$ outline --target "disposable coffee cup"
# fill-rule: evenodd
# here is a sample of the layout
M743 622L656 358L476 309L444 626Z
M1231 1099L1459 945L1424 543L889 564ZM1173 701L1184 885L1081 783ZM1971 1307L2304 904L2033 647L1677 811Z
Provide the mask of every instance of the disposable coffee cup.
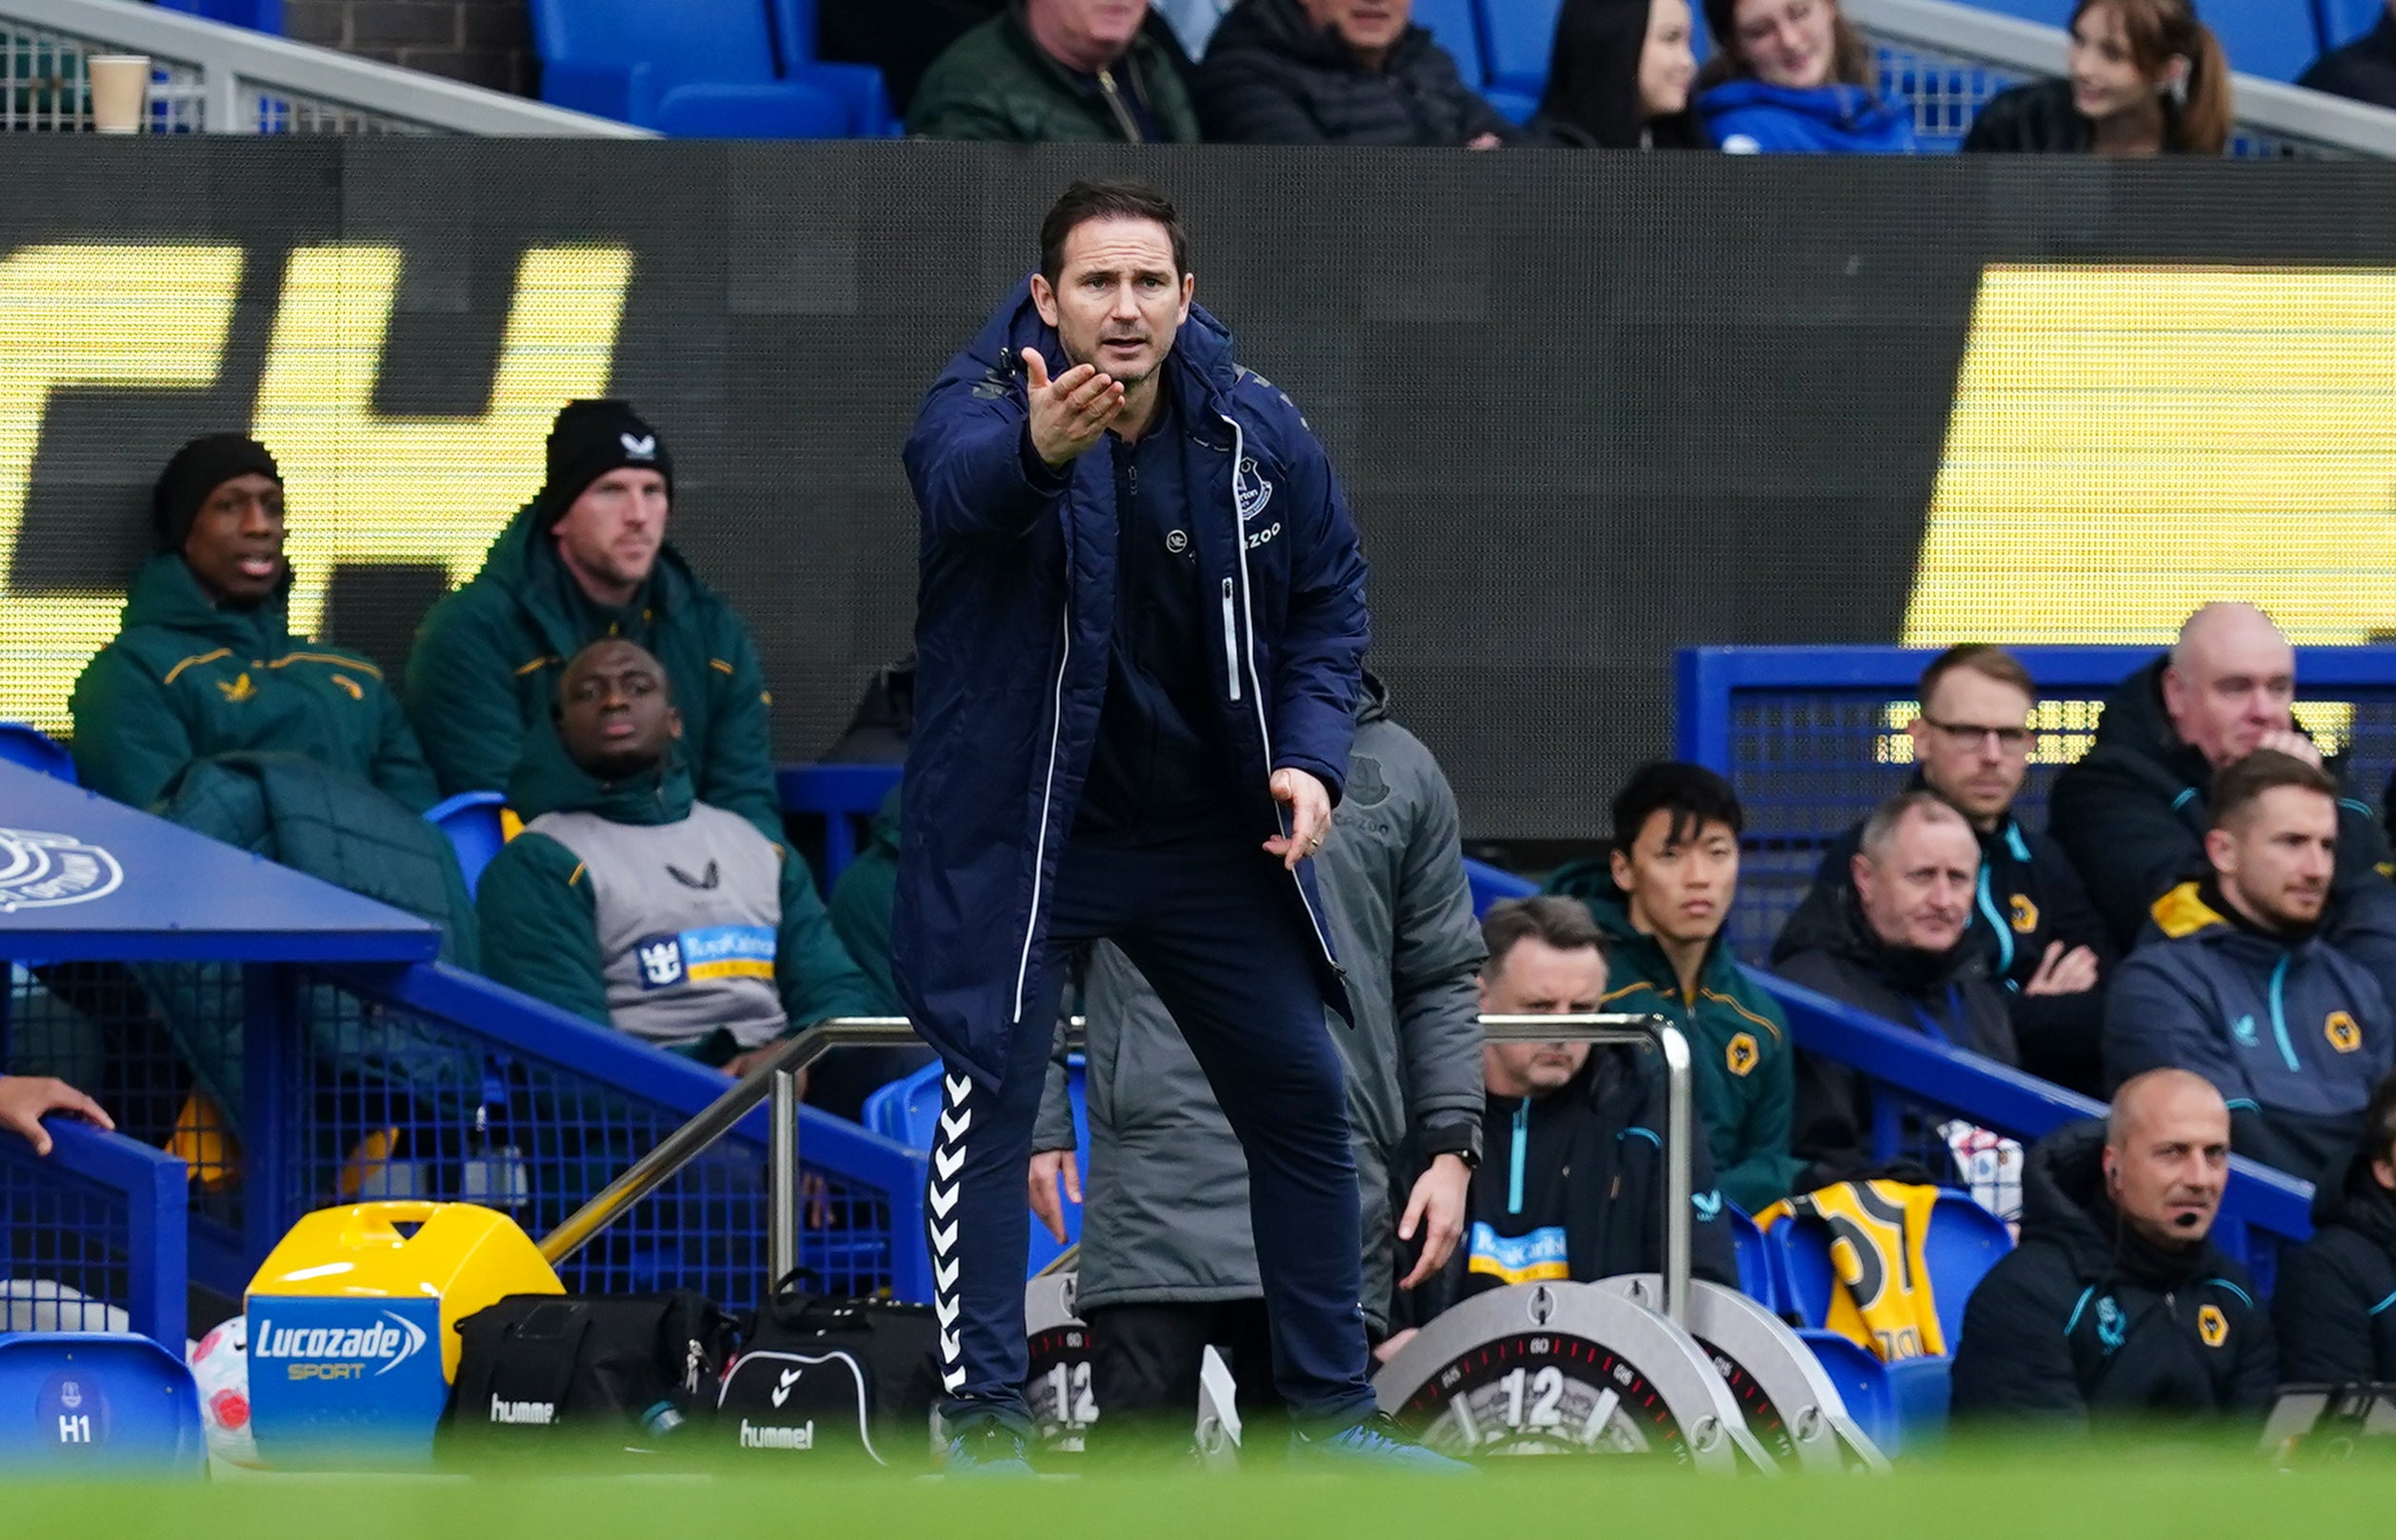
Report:
M147 110L152 60L148 56L131 54L91 55L87 60L91 118L96 131L105 134L130 134L141 131Z

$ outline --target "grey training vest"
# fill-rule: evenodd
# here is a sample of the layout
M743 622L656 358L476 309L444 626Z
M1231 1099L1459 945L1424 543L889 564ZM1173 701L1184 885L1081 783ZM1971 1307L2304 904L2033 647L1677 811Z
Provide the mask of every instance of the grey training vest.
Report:
M787 1025L775 980L782 856L756 828L739 815L696 802L685 819L662 826L618 823L589 811L557 811L536 818L525 828L559 842L582 863L594 897L596 936L613 1026L648 1041L671 1048L695 1042L721 1026L746 1050L771 1041Z

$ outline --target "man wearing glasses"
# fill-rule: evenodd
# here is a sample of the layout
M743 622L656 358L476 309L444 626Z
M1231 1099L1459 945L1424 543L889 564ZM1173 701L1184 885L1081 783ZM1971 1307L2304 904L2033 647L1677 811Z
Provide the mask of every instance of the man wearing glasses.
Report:
M1917 769L1908 788L1932 790L1962 813L1977 837L1981 856L1968 938L1986 950L1989 972L2006 990L2024 1070L2093 1096L2101 1092L2102 978L2115 959L2115 948L2062 847L2018 819L2012 810L2027 774L2034 736L2027 723L2038 692L2019 661L1994 646L1968 644L1948 649L1927 668L1920 679L1920 712L1907 728ZM1847 883L1863 828L1861 822L1827 852L1807 904L1827 904Z

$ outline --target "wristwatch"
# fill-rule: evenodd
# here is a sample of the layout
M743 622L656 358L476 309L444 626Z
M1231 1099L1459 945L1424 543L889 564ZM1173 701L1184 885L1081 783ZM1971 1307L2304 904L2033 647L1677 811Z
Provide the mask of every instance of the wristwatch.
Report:
M1456 1155L1470 1170L1477 1170L1482 1163L1482 1130L1478 1121L1444 1125L1425 1130L1423 1148L1427 1160L1445 1154Z

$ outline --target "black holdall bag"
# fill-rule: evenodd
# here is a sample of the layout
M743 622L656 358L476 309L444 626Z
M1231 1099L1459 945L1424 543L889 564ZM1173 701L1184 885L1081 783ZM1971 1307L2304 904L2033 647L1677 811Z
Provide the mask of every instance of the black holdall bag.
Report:
M611 1296L510 1295L460 1322L461 1354L443 1430L444 1448L484 1450L524 1446L560 1435L622 1436L633 1447L652 1448L690 1419L709 1415L732 1339L732 1319L703 1295L689 1290L657 1293Z
M760 1452L869 1459L881 1465L914 1466L928 1462L931 1412L939 1393L938 1328L931 1308L877 1299L826 1296L787 1285L759 1306L742 1350L723 1381L715 1411L717 1447L752 1457Z

